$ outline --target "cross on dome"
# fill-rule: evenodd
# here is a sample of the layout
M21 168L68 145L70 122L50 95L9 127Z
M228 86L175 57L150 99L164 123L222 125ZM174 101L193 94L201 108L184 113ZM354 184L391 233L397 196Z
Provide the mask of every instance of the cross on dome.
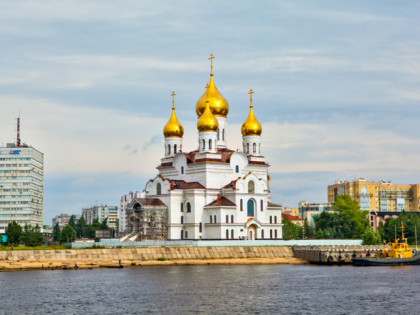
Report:
M213 75L213 59L215 59L214 55L211 53L210 56L210 58L208 58L211 62L211 75Z

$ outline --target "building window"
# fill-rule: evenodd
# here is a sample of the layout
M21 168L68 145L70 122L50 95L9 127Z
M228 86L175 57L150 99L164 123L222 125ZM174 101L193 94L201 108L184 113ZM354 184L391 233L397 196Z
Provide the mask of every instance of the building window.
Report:
M188 231L185 231L185 239L188 239Z
M272 224L272 216L270 216L270 224Z
M191 212L191 204L189 202L186 204L187 210L187 212Z
M174 147L174 154L178 153L177 152L177 144L175 144Z
M263 205L264 207L264 202L262 199L260 202L261 211L265 210L264 209L264 208Z
M277 224L277 216L274 216L274 223Z
M217 218L215 214L214 217L214 221L215 225L217 221L216 218Z
M261 230L261 238L264 239L264 230Z
M234 223L234 215L231 215L231 223Z
M205 138L204 140L203 138L202 143L203 150L205 150Z
M273 237L272 229L270 229L270 239L274 238Z
M212 141L210 138L209 143L209 150L212 150Z
M181 174L184 174L184 167L182 165L181 170Z
M185 217L181 216L181 224L184 224L184 218Z
M239 173L239 166L237 165L236 164L235 169L236 173Z
M253 146L253 153L256 153L256 143L254 143Z
M202 224L200 221L199 226L199 233L202 233Z
M222 133L222 140L226 139L225 138L225 132L223 131L225 131L223 128Z
M181 212L184 212L184 205L185 204L181 203Z
M226 215L226 223L229 223L229 215Z
M234 231L232 228L231 233L231 239L234 239Z
M243 211L243 201L244 200L240 199L240 211Z
M171 148L169 143L168 146L168 154L171 154Z
M277 239L278 235L277 234L277 230L273 231L275 232L275 239Z
M181 240L184 239L184 232L185 231L181 230Z
M251 198L249 201L248 199L247 208L247 215L250 216L254 216L254 202Z
M210 224L212 224L212 216L210 214Z
M247 143L247 153L249 153L249 143Z
M157 195L161 195L161 184L159 183L157 183L156 189L156 193Z
M248 182L248 193L250 194L254 194L255 192L255 187L254 180L253 182L252 180Z
M220 138L220 131L218 128L217 133L217 140L221 139Z
M229 239L229 231L227 228L226 233L226 239Z

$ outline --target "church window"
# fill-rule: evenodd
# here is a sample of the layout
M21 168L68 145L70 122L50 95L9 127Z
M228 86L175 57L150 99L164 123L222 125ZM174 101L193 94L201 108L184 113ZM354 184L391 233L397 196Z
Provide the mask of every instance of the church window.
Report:
M234 231L232 228L231 233L231 239L234 239Z
M278 237L277 232L277 230L274 231L275 235L275 239L279 238Z
M181 230L181 240L184 239L184 232L185 231Z
M236 165L235 168L236 173L239 173L239 165Z
M261 238L264 239L264 230L261 230Z
M210 224L214 223L212 221L212 216L210 214Z
M247 215L250 216L254 216L254 202L251 198L249 201L248 199L247 208Z
M253 153L256 153L256 143L253 143Z
M273 237L273 232L271 228L270 230L270 239L274 238Z
M199 226L199 233L202 233L202 224L200 221Z
M216 215L214 215L214 221L215 225L217 221L216 219Z
M182 202L180 206L181 212L184 212L184 205Z
M225 138L225 131L223 128L222 133L222 140L226 139Z
M231 215L231 223L234 223L234 217L235 216Z
M185 231L185 239L188 239L188 231Z
M261 153L261 144L259 144L259 153Z
M161 184L159 183L157 183L156 189L156 193L157 195L161 195Z
M174 147L174 154L178 153L177 152L177 144L175 144Z
M181 170L181 174L184 174L184 167L182 165Z
M240 211L243 211L243 199L240 199Z
M212 141L210 138L209 143L209 150L212 150Z
M217 133L217 140L221 139L220 138L220 131L218 128Z
M270 224L272 224L272 216L270 216Z
M205 150L205 139L203 139L202 142L203 150Z
M277 224L277 216L274 216L274 223Z
M248 193L250 194L254 194L255 192L255 185L253 181L252 180L248 182Z
M191 205L189 202L186 204L187 212L191 212Z
M249 153L249 143L247 143L247 153Z
M262 199L260 202L261 211L264 211L264 206L263 208L264 204L264 202Z
M181 221L180 219L182 225L183 223L184 225L184 218L185 217L181 216Z
M229 215L226 215L226 223L229 223Z
M226 239L229 239L229 231L227 228L226 233Z
M169 143L168 146L168 154L171 154L171 148Z

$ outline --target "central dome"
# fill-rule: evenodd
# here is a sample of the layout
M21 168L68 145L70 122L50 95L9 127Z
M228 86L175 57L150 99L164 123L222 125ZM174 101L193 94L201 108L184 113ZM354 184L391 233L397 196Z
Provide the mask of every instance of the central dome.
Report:
M215 118L210 109L209 103L207 100L206 105L206 106L203 113L199 119L198 120L197 124L197 128L199 132L217 132L217 131L219 127L217 119Z
M208 101L210 109L213 115L216 116L227 117L229 110L229 105L227 101L221 94L218 90L214 83L213 74L211 74L210 81L207 87L205 92L197 102L196 107L196 112L199 118L202 115L206 107L206 101Z

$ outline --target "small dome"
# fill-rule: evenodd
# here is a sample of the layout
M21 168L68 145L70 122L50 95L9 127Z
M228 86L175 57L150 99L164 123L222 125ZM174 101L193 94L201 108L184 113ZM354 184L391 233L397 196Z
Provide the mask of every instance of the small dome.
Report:
M250 111L248 116L246 120L243 124L241 130L243 136L260 136L262 132L262 128L261 125L255 117L253 112L252 95L253 93L251 89L250 93L251 97L250 106Z
M172 110L172 114L169 120L165 126L163 130L164 137L166 138L171 137L175 137L182 138L184 133L184 131L183 127L178 120L175 113L175 107L173 104Z
M209 103L207 100L205 109L203 113L199 119L198 120L197 124L197 128L199 132L217 132L219 125L218 127L218 122L217 120L212 113L210 109Z

